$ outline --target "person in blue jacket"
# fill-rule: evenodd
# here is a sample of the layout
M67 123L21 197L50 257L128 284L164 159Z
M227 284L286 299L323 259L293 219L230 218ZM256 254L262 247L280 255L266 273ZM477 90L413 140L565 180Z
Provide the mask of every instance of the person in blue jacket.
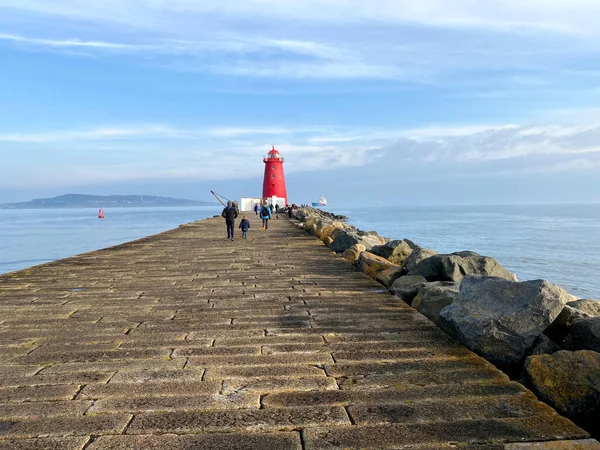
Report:
M260 211L260 218L261 216L263 226L262 227L263 230L268 230L268 223L269 219L271 219L272 215L271 210L268 205L264 203Z
M255 215L259 215L258 214L259 207L257 202L256 205L255 203L253 210L254 208Z

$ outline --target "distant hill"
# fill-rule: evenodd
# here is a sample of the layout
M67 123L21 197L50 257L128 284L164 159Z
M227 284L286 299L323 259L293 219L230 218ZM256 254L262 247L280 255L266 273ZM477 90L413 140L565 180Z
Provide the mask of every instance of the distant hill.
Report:
M217 206L218 204L214 203L191 200L166 197L139 195L120 195L104 196L77 194L67 194L58 197L50 198L35 199L28 202L13 203L0 205L0 209L30 209L53 208L84 208L91 207L98 208L119 207L182 206Z

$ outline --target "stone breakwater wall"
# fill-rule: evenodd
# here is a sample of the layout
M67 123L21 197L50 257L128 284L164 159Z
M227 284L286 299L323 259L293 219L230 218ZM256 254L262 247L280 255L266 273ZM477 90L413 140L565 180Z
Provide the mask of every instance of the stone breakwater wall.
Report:
M318 238L335 253L381 284L393 294L423 314L451 336L535 392L539 398L599 438L600 418L600 301L576 298L555 284L544 280L520 281L493 258L469 251L441 254L406 239L394 240L380 236L375 232L365 232L345 222L345 218L314 208L301 208L294 213L299 227Z

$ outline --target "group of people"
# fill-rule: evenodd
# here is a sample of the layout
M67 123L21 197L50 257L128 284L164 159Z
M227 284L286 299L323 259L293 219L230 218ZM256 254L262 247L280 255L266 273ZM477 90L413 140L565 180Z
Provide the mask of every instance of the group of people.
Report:
M231 201L228 202L221 214L223 218L225 218L227 229L227 240L234 240L235 219L239 216L239 208ZM277 203L274 208L272 204L267 204L266 201L259 207L258 203L254 205L254 210L256 215L259 215L262 220L262 230L267 231L269 221L273 216L273 212L275 209L275 217L278 218L280 208ZM245 215L244 215L238 227L242 230L242 238L246 239L250 226L250 222ZM293 205L286 205L288 216L291 219L295 210L298 208L294 203Z

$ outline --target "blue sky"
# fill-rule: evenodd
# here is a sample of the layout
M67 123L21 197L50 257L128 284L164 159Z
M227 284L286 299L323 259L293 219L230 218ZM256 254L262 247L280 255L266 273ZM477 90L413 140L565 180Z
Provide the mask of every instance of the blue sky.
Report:
M261 195L263 157L272 143L284 154L290 201L308 202L323 194L338 204L376 199L391 203L484 203L600 201L600 1L502 0L495 2L454 1L256 0L225 2L189 0L0 0L0 203L68 193L169 195L207 200L211 188L228 196Z

